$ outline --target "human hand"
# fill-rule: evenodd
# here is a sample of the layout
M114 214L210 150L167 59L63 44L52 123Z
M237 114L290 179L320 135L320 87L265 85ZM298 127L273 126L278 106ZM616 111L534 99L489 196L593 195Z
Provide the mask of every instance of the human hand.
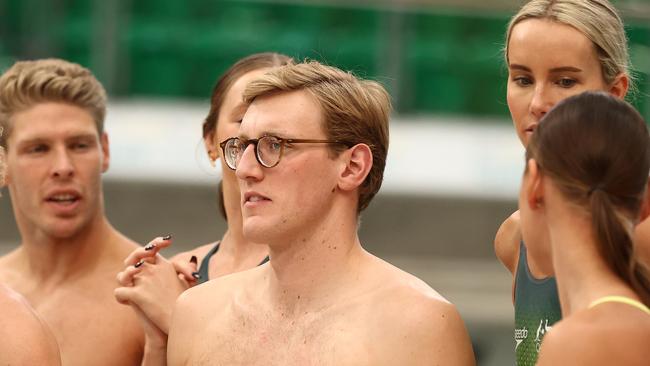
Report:
M186 265L175 265L157 252L171 244L170 238L156 238L145 247L134 250L125 260L126 268L116 276L120 286L113 291L117 301L123 304L133 305L140 309L143 315L165 334L168 332L172 309L177 297L185 290L196 282L192 274L196 269L196 260ZM192 280L187 280L188 276Z

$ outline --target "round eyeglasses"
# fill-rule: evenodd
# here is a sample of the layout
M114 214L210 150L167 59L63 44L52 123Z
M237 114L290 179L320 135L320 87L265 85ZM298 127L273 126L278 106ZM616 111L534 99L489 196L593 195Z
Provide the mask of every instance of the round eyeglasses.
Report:
M236 170L243 154L249 144L253 144L255 148L255 156L260 165L269 168L275 167L279 162L283 154L285 146L291 144L307 143L324 144L337 144L348 145L340 141L309 139L286 139L274 136L269 135L254 139L243 139L236 137L229 138L220 143L226 165L232 170Z

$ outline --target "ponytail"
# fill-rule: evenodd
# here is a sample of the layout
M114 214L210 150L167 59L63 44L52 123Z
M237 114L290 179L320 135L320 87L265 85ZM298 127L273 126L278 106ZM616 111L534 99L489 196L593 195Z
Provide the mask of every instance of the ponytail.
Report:
M630 220L616 210L608 193L601 189L593 189L588 193L592 218L592 223L601 254L615 274L631 287L638 295L646 306L650 306L650 276L646 267L638 261L634 248L633 237L633 227Z

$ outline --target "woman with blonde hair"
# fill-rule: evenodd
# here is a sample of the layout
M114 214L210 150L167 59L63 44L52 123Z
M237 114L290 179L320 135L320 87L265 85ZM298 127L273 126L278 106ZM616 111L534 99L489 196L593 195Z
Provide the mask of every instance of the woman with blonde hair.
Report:
M563 318L543 340L537 365L648 365L647 348L650 343L650 281L647 268L634 256L633 228L648 215L647 181L650 170L650 136L645 122L638 112L626 102L601 92L586 92L562 101L546 115L530 139L526 154L527 163L519 199L522 235L531 255L550 255L552 269L557 281ZM535 239L540 230L547 232L549 240L541 241Z
M632 83L626 37L622 20L616 10L608 0L532 0L525 4L511 20L506 34L505 57L509 73L507 85L507 102L517 134L523 145L527 146L530 138L540 121L553 106L565 98L587 91L603 91L621 99L625 98ZM513 275L513 301L515 308L515 322L514 343L518 365L534 365L540 345L545 335L562 316L549 253L527 253L526 240L522 241L518 210L501 225L494 241L497 257ZM650 260L650 241L647 235L638 235L635 247ZM528 240L546 242L550 239L542 229L536 235L532 232ZM650 230L650 222L646 221L638 226L637 233Z

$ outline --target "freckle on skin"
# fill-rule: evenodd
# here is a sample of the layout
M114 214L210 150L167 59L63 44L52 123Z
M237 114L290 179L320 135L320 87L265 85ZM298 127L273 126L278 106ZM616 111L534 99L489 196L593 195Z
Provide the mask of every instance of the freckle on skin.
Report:
M298 294L297 299L300 299L302 297L299 295Z

